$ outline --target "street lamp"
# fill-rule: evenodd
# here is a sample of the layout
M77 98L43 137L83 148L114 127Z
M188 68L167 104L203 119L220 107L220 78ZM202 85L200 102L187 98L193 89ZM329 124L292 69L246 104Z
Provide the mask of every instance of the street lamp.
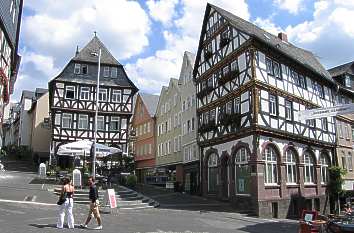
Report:
M94 148L93 154L92 175L95 179L96 175L96 150L97 132L97 126L98 110L99 104L98 106L99 100L99 90L100 72L100 68L101 52L101 48L99 48L99 52L98 54L95 52L91 53L92 56L98 56L98 69L97 78L96 97L96 101L95 106L96 104L95 114L94 131L94 135L93 150Z

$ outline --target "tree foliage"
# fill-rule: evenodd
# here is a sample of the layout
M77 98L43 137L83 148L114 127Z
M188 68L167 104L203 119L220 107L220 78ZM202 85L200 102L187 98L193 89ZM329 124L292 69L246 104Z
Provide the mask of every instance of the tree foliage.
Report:
M335 197L343 192L342 186L344 181L343 178L343 177L346 173L346 171L341 168L337 166L334 166L329 168L329 183L328 187L329 195L332 195L330 196Z

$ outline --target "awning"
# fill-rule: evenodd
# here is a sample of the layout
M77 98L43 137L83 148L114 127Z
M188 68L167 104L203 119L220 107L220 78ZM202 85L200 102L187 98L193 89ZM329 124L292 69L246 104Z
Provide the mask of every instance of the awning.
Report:
M82 156L87 155L85 156L90 156L90 154L93 142L88 140L79 140L81 141L77 141L65 144L60 146L57 153L60 156L70 156L74 157L77 156ZM120 148L111 147L101 144L96 143L96 157L98 158L102 158L112 154L118 153L122 152Z

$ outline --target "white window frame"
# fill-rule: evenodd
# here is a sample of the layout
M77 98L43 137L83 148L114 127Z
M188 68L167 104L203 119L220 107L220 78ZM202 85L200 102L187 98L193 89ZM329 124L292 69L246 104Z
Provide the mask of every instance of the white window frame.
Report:
M98 97L100 102L106 102L107 100L107 93L108 93L107 89L100 89L102 88L99 89L99 93ZM104 99L102 98L105 97Z
M104 66L103 69L103 77L107 78L110 77L110 67L108 66Z
M75 86L66 86L65 89L65 99L75 99L76 95ZM67 97L68 90L69 91L73 91L74 95L74 97L72 98Z
M62 128L66 128L67 130L67 128L71 129L72 128L73 120L72 122L73 118L72 114L64 113L62 115ZM66 127L64 123L66 121L64 120L69 120L69 123Z
M101 130L101 131L105 130L105 120L104 116L98 116L97 119L97 130ZM99 121L100 122L104 123L103 124L103 128L99 127L100 125Z
M269 114L272 116L277 116L277 97L274 95L269 95Z
M118 72L118 68L116 67L111 67L111 78L117 78Z
M78 129L88 129L89 123L88 119L88 115L80 114L79 113L78 120ZM86 122L86 127L85 127L84 123L85 125L85 120Z
M293 113L292 102L288 100L285 100L285 116L286 120L291 121L292 121L293 117Z
M112 102L115 103L121 103L121 99L123 98L121 98L122 94L122 91L120 90L113 90L112 93Z
M74 68L74 74L80 74L81 72L81 64L77 63L75 63Z
M264 170L264 181L265 185L278 185L278 179L279 181L278 172L278 161L277 154L274 148L270 146L267 146L264 151L263 154L263 159L265 163ZM271 171L270 173L268 172Z
M329 170L328 172L329 164L328 158L325 154L321 154L320 157L320 170L321 180L321 184L325 184L328 183L329 177Z
M81 87L80 90L80 100L89 100L90 98L90 88L88 87ZM86 96L87 94L87 98Z
M57 113L55 115L55 125L60 125L61 121L61 114Z
M296 184L297 182L297 168L296 155L293 150L287 150L285 154L286 173L287 175L287 184ZM289 175L290 173L290 177Z
M304 183L307 184L314 184L315 180L315 168L314 159L312 155L308 153L305 153L304 158Z
M110 127L110 131L115 132L120 130L120 117L115 116L111 116ZM117 129L113 129L112 127L112 123L114 122L118 122L118 126Z

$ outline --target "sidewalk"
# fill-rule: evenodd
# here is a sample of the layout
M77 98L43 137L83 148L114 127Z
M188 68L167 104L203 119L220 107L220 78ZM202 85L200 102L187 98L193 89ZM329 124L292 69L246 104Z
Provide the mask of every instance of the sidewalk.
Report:
M200 211L204 211L227 212L236 212L236 210L232 207L230 203L226 202L222 202L212 199L210 199L199 196L190 195L185 193L174 192L164 189L166 188L150 185L142 184L138 184L134 189L138 192L142 193L143 195L153 199L161 204L158 208L169 209L185 210Z

